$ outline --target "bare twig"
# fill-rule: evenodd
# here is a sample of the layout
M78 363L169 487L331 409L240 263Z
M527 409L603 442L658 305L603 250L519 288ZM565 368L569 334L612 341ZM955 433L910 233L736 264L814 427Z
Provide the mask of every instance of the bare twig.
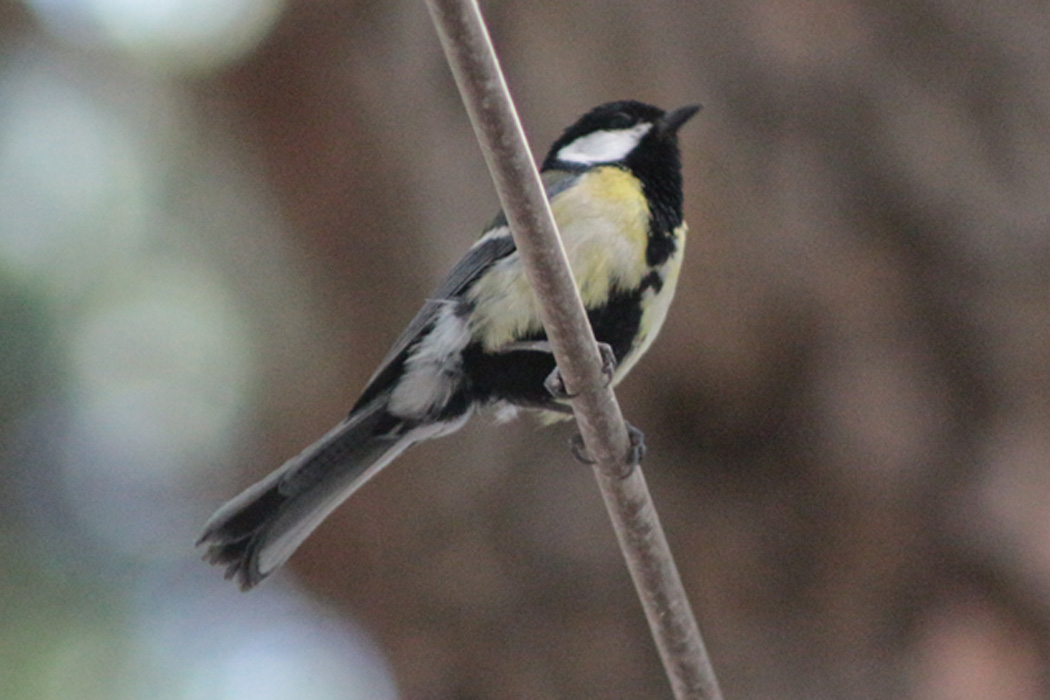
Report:
M603 379L600 357L539 177L482 18L476 0L427 0L428 6L496 186L497 191L528 274L540 302L542 320L567 389L577 397L572 401L576 420L588 451L596 461L594 471L676 698L682 699L718 700L722 696L640 468L627 462L629 440L623 417L611 388Z

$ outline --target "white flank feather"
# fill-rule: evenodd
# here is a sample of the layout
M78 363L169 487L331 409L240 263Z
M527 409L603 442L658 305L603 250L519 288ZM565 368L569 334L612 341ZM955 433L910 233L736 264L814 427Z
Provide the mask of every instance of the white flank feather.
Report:
M388 409L391 413L400 417L411 418L424 417L436 407L442 407L449 399L459 377L461 359L458 354L466 347L470 340L466 319L458 315L455 303L447 303L439 310L433 328L419 344L405 363L405 372L392 393Z

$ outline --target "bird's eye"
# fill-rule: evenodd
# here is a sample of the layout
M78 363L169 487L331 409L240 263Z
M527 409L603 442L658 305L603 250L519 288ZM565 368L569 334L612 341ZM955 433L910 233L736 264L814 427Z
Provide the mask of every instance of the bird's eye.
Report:
M610 119L610 127L614 129L625 129L634 125L635 121L631 116L624 112L615 112Z

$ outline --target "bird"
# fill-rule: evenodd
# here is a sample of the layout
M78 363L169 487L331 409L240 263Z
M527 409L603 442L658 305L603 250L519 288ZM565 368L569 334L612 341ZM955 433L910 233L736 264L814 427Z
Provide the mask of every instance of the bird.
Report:
M328 515L374 475L412 445L457 431L479 409L493 409L500 420L512 417L520 410L537 413L544 423L571 417L571 406L540 320L538 303L528 281L505 216L500 213L443 280L395 342L345 418L321 438L218 509L206 523L197 547L205 547L204 560L226 568L226 579L235 579L243 590L251 589L281 566ZM540 168L545 191L610 382L615 386L648 349L665 321L678 279L687 230L683 215L683 184L677 131L701 109L693 104L668 111L632 99L603 103L584 114L554 141Z

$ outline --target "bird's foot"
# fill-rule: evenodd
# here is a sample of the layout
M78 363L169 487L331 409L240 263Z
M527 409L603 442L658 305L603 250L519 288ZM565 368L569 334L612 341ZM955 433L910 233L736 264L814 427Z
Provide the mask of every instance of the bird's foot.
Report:
M569 441L570 449L575 459L582 464L591 465L597 463L589 454L581 434L576 432Z
M568 392L559 370L556 366L544 381L544 386L550 395L559 400L569 400L575 398L578 394ZM598 347L602 362L602 373L606 387L611 383L617 366L617 360L610 344L598 342Z
M641 462L644 457L646 448L643 431L625 421L629 444L627 453L624 460L621 478L628 476ZM580 462L589 465L595 464L596 460L589 454L581 434L577 433L570 440L570 449L575 459Z
M629 442L628 452L625 463L628 469L627 474L632 469L640 464L646 452L646 446L644 436L644 432L629 423L625 421Z

